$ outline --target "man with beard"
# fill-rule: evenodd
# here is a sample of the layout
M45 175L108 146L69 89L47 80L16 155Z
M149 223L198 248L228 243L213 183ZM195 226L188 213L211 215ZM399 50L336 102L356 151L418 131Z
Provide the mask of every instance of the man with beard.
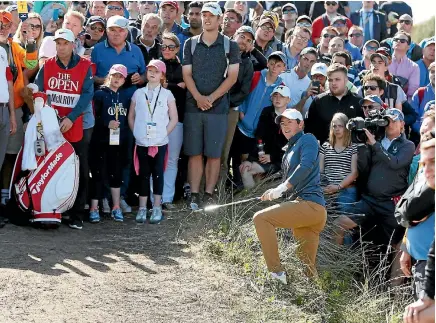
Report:
M348 72L346 67L340 64L335 63L328 68L327 75L330 91L319 95L315 98L309 108L307 118L305 122L306 126L305 130L308 133L312 133L319 141L321 145L327 140L328 140L330 124L334 114L338 112L342 112L349 118L364 117L363 112L360 106L360 98L356 95L347 90L347 86L348 78L347 74Z
M142 32L140 36L138 36L134 43L140 48L142 53L144 57L145 64L148 65L149 61L153 59L158 59L161 55L161 45L157 37L163 25L163 21L158 15L153 13L149 13L144 16L142 22L141 30Z
M191 2L189 5L188 17L188 21L190 26L177 35L177 36L180 41L180 48L179 57L182 62L183 59L184 45L187 39L194 36L201 34L202 30L201 14L202 2Z
M222 33L230 38L232 38L235 34L238 29L242 24L242 16L233 9L227 9L224 13L224 17L222 25Z

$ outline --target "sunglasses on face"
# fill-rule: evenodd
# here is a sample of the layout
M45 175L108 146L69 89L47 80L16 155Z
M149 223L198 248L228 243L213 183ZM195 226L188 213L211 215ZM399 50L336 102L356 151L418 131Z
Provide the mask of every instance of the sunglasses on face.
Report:
M31 24L27 25L29 26L31 30L40 30L42 26L40 25Z
M408 20L399 20L399 23L402 24L411 25L412 22Z
M286 9L281 13L284 14L289 14L296 13L296 11L292 9Z
M108 8L106 9L110 10L114 10L121 11L123 8L119 6L116 6L110 5L106 7Z
M263 25L259 28L262 28L260 29L264 31L273 32L274 30L274 28L266 26L267 25Z
M175 45L161 45L162 52L163 51L164 51L168 49L169 51L173 51L177 48L176 47Z
M10 5L10 2L6 1L2 2L0 2L0 5Z
M354 38L359 38L363 36L364 35L360 33L356 33L354 34L350 34L349 37Z
M224 22L236 23L234 22L238 21L234 18L225 17L224 20Z
M363 89L366 91L368 90L375 91L378 87L379 86L369 85L365 85L364 87L363 85Z
M370 46L368 45L365 47L367 51L375 51L379 48L376 46Z
M334 6L338 3L334 2L331 2L327 1L325 4L328 6Z
M328 38L332 39L337 36L335 35L329 34L325 34L324 33L323 38Z
M312 27L312 24L311 24L307 22L301 22L296 24L298 25L296 26L303 27Z
M100 32L104 32L104 28L103 27L99 27L94 25L91 25L90 28L92 31L98 30Z
M403 44L406 43L408 43L408 40L401 38L393 38L393 42L399 42Z
M366 105L368 106L362 105L362 109L367 109L371 110L377 108L379 107L375 105Z

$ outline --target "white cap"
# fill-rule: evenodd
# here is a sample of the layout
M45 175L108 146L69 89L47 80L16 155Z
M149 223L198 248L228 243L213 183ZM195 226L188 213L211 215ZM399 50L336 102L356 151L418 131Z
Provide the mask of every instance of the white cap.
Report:
M107 21L107 28L114 27L119 27L124 29L128 29L129 24L129 20L121 16L117 15L110 17Z
M68 29L62 28L63 29L58 29L55 33L54 40L61 39L63 39L70 42L74 42L76 40L72 31Z
M291 120L298 120L302 121L304 120L302 115L298 110L294 109L286 109L283 113L275 118L275 120L276 124L280 124L281 118L284 117Z
M280 85L276 87L271 94L271 98L272 97L274 93L278 93L284 97L288 97L289 98L291 97L290 90L286 85Z
M318 63L320 62L313 64L311 71L311 75L321 74L322 75L326 77L327 77L327 65L324 63Z
M212 2L206 2L202 7L201 12L209 12L216 16L220 16L222 15L222 11L221 8L218 3Z
M56 48L56 44L53 37L48 36L43 38L38 54L38 59L45 58L50 58L56 56L57 52Z

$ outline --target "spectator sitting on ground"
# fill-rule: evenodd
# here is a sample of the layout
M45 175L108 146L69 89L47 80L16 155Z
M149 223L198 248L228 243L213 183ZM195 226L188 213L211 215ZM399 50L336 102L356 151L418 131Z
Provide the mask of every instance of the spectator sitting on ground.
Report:
M316 63L317 59L317 54L316 50L312 47L307 47L301 51L298 61L298 65L290 69L288 68L286 72L285 72L280 75L284 83L290 90L290 96L291 100L288 105L288 108L293 108L300 102L303 92L306 91L310 84L310 79L308 76L311 70L312 66Z
M370 58L373 53L374 54L379 47L379 45L378 41L374 40L368 40L364 45L362 49L363 60L354 61L353 64L354 69L356 70L359 75L363 71L371 69L370 68L371 61Z
M419 66L420 72L420 87L424 87L428 85L430 82L428 70L431 63L435 62L435 41L433 40L425 43L425 45L423 49L423 58L418 61L417 64Z
M275 123L275 119L285 111L290 99L290 91L288 87L283 85L278 85L273 91L271 96L272 106L267 107L262 111L255 134L257 142L263 144L263 151L260 151L258 147L249 153L247 160L242 163L240 169L243 183L245 189L252 189L255 185L255 175L272 174L280 170L282 159L284 152L282 148L286 145L287 141L280 130L280 126Z
M308 43L311 34L309 29L305 27L297 27L289 31L286 35L287 44L285 46L283 51L286 56L287 64L287 69L290 70L294 68L297 64L299 60L301 51L308 47Z
M352 143L352 139L351 132L346 127L348 120L347 116L342 113L336 113L333 117L330 127L329 140L322 145L320 149L320 164L321 180L325 182L327 186L324 189L324 194L330 195L337 194L335 199L340 211L346 212L350 204L357 202L358 198L357 189L355 185L355 181L358 175L357 166L357 145Z
M327 65L323 63L315 63L312 67L310 74L311 76L311 82L309 86L306 91L302 93L300 102L294 108L302 113L303 117L307 118L306 117L310 106L314 98L318 95L326 91L327 71ZM313 82L319 82L319 87L315 86Z
M354 25L349 29L348 34L348 39L351 44L355 46L361 50L363 46L364 37L363 36L363 32L362 28L356 25Z
M334 38L339 36L339 33L336 28L335 28L331 26L326 26L322 31L321 35L320 42L317 46L318 56L320 57L325 54L329 54L329 49L330 41Z
M344 41L344 49L349 52L353 60L353 61L362 59L362 56L359 48L350 43L348 39L348 32L349 28L347 25L348 18L343 16L339 16L334 18L331 22L331 26L335 27L338 31L340 35L338 36L341 37Z
M227 9L224 13L222 25L221 29L223 34L230 38L233 38L238 28L241 27L242 23L242 17L236 10L232 9Z

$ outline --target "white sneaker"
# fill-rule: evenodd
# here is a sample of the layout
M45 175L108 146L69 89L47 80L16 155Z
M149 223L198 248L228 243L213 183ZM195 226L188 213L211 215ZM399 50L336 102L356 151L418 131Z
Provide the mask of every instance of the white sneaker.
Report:
M123 213L131 213L132 211L131 205L130 207L123 198L122 200L121 198L120 203L120 208L121 208Z
M103 208L102 206L103 213L110 213L111 211L109 204L108 199L104 198L103 201Z
M284 272L277 273L271 272L271 277L276 280L277 280L283 284L285 285L287 284L286 273Z

